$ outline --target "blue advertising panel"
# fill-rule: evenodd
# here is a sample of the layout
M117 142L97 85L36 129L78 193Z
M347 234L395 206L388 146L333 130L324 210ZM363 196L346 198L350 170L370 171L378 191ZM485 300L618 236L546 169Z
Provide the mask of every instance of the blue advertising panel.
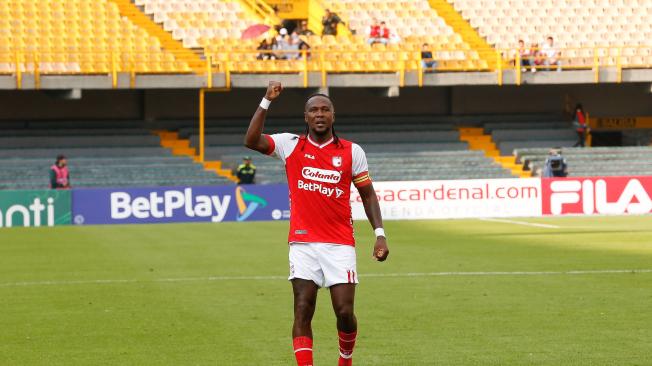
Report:
M72 222L77 225L88 224L115 224L148 223L191 222L256 221L283 220L289 219L288 185L284 184L267 185L183 187L118 188L100 189L77 189L72 191Z

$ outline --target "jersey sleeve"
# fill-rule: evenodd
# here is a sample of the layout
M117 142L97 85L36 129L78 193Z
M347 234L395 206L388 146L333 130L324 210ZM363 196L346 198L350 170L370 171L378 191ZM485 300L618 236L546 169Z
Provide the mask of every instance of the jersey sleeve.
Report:
M266 154L273 157L285 162L286 158L290 155L298 143L298 136L290 133L279 133L281 134L264 135L270 145L269 149Z
M353 182L356 187L362 187L371 184L371 179L368 170L368 165L367 161L366 156L363 150L360 146L356 144L352 144L352 168Z

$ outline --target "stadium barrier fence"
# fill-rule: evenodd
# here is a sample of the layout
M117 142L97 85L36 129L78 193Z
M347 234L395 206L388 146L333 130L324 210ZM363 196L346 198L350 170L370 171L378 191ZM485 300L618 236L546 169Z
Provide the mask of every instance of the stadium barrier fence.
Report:
M534 217L568 215L623 215L652 213L652 176L495 179L379 182L374 184L384 220ZM183 187L115 188L59 190L0 191L0 227L115 224L164 223L183 222L272 221L289 219L288 188L286 184L266 185ZM365 221L366 217L358 192L351 188L352 219Z
M499 74L498 85L502 83L502 73L508 70L516 72L517 84L521 84L522 76L521 57L517 49L433 49L434 60L439 64L434 68L423 68L420 50L408 49L379 49L365 50L341 49L334 48L290 51L278 50L232 49L223 52L204 50L202 62L204 67L193 68L178 59L174 51L167 51L151 60L149 52L131 52L118 49L113 51L95 52L89 49L85 50L70 49L55 51L44 51L37 48L25 49L13 49L0 51L0 75L16 75L16 88L21 89L23 74L34 74L37 90L42 75L106 75L111 77L113 88L117 87L118 73L130 74L131 86L135 87L136 75L174 75L193 74L206 76L208 88L212 87L213 73L224 73L226 80L226 88L230 88L230 73L253 74L295 74L303 80L303 86L308 87L308 72L317 72L321 74L321 85L327 87L327 74L397 73L403 86L406 72L418 72L419 86L423 85L423 74L430 72L490 72ZM541 57L534 59L539 63L526 67L538 70L593 70L595 83L600 82L600 70L605 68L616 69L618 82L622 82L622 70L627 69L652 69L652 46L636 46L606 47L581 47L560 49L559 65L545 66ZM278 59L264 59L272 55Z

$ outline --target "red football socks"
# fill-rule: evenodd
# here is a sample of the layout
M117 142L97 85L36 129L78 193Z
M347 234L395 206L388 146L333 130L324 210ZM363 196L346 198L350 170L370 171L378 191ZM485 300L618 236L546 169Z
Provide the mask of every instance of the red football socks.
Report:
M339 338L339 349L340 355L338 363L338 366L352 366L352 355L355 344L357 332L349 333L340 332L338 332Z
M297 362L297 366L313 366L313 351L312 349L313 345L313 341L310 337L301 336L293 339L293 344L294 352Z

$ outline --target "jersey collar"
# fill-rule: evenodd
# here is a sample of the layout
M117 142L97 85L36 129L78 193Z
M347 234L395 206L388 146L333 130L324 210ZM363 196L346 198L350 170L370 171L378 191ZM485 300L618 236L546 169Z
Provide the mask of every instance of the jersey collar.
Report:
M319 148L323 148L328 145L334 141L334 137L333 137L321 145L315 142L311 139L309 135L308 134L307 139L312 145L313 145Z

